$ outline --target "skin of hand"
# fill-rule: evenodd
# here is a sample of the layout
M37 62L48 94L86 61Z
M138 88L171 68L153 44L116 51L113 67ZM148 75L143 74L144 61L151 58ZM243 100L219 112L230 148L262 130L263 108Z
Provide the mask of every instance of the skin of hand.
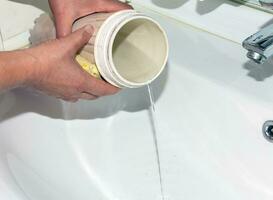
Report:
M66 36L71 33L72 29L72 25L75 20L79 18L93 13L100 12L112 12L127 9L132 9L132 7L127 4L123 3L122 3L116 0L49 0L49 4L54 15L57 32L57 36L58 38Z
M58 39L52 40L38 46L29 49L7 52L0 52L0 91L24 85L33 87L49 95L65 100L74 102L80 99L86 99L91 100L102 96L114 94L120 90L102 80L96 79L85 72L75 61L75 55L89 40L93 31L92 26L87 26L71 34L72 25L75 20L86 15L97 12L112 12L125 9L132 9L129 5L113 0L71 0L67 1L61 0L49 0L50 5L55 18Z
M89 40L93 32L91 24L62 38L49 41L32 48L10 52L6 52L0 53L0 77L4 77L0 79L0 89L13 88L20 85L24 85L32 87L52 96L68 101L74 102L80 99L92 100L102 96L114 94L120 90L102 80L98 80L87 73L79 66L75 60L75 56L78 50L82 48Z

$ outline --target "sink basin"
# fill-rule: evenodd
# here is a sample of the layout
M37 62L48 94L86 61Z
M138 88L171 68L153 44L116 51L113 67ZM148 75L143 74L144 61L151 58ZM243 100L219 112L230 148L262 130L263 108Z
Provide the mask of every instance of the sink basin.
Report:
M249 62L241 45L192 27L144 8L138 7L143 11L159 21L168 33L171 49L168 66L160 78L152 84L153 91L156 101L156 111L159 151L161 159L164 192L167 200L198 200L202 199L211 200L255 200L259 199L268 200L273 199L273 175L270 171L273 167L273 145L263 137L262 128L264 122L273 119L273 96L271 90L273 83L273 73L271 60L261 66ZM0 199L11 200L85 200L89 199L104 200L160 200L160 189L153 135L152 119L149 110L150 105L147 88L125 90L114 96L99 99L95 101L80 101L76 103L67 103L28 89L21 88L0 94Z

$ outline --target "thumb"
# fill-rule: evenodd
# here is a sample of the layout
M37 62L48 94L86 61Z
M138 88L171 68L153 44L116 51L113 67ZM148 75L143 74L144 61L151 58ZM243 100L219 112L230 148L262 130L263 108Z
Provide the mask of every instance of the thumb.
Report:
M61 39L67 46L67 47L70 51L72 55L74 55L86 44L87 44L93 34L94 30L92 26L90 25L84 26L86 27L81 28L67 36Z

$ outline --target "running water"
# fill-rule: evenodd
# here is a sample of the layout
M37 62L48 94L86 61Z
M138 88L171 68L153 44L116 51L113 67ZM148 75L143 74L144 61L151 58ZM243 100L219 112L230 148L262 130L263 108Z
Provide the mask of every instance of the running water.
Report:
M153 132L153 137L155 148L157 160L158 171L159 177L160 186L161 196L161 200L165 200L165 198L163 186L163 182L161 168L160 158L158 144L158 140L157 136L159 132L158 131L158 122L156 117L156 113L155 104L154 98L152 90L151 85L148 85L148 89L150 100L150 105L151 103L150 109L151 117Z

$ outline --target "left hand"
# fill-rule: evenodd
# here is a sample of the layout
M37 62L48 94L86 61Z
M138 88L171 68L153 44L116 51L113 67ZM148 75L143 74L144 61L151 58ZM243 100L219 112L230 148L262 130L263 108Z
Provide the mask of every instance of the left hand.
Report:
M30 60L25 67L20 67L20 68L26 75L23 83L28 86L32 87L52 96L68 101L74 102L80 99L92 100L101 96L112 95L118 92L119 89L102 80L97 79L91 76L80 67L75 60L75 55L89 40L94 31L90 24L86 26L62 38L48 41L32 48L21 50L20 58L25 61ZM14 56L9 60L16 60L18 69L22 62L18 63L18 59ZM18 72L21 78L23 73ZM1 87L1 80L0 85Z
M67 36L67 35L71 33L72 29L72 25L75 20L81 17L97 12L111 12L128 9L132 9L132 7L127 4L119 2L118 0L49 0L49 3L52 11L55 18L56 27L57 31L57 36L58 38Z

